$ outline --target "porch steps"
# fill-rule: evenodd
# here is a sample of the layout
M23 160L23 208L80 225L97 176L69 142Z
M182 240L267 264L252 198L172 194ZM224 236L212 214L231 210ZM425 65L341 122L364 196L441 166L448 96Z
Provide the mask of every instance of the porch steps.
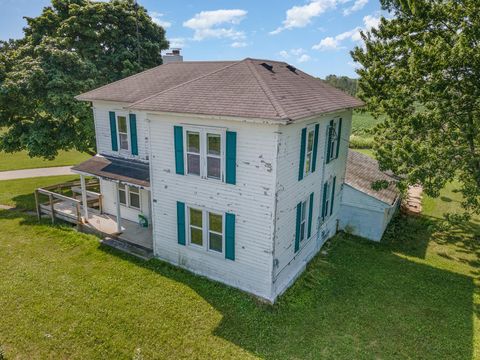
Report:
M122 239L117 239L113 237L106 237L100 242L103 244L127 253L134 256L147 261L153 258L153 251L147 248L140 245L134 244Z

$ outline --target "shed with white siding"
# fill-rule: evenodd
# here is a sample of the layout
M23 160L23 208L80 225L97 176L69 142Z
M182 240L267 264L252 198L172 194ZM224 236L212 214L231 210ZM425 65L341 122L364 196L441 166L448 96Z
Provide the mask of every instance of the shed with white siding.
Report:
M375 241L380 241L386 228L399 206L401 197L396 185L397 179L391 174L381 171L377 161L368 156L349 149L346 171L346 176L341 201L340 218L340 228L346 232Z

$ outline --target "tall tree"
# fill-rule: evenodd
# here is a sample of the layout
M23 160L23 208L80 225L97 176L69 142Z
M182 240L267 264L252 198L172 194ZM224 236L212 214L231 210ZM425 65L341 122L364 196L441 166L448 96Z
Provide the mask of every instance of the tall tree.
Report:
M359 95L366 103L367 110L377 116L384 115L386 120L376 128L375 151L382 167L404 175L406 184L421 184L428 195L437 196L446 183L456 179L461 181L461 191L464 196L463 206L468 211L480 213L480 0L382 0L382 6L393 16L389 19L382 18L379 28L363 35L366 47L357 47L351 54L360 65Z
M347 93L353 96L355 96L357 92L357 84L358 80L356 79L350 78L346 76L339 76L331 74L326 76L325 81L331 85L337 88L342 90Z
M52 0L51 6L44 8L42 14L35 18L26 18L27 26L24 30L24 38L0 43L0 127L8 130L0 136L0 150L8 152L27 150L30 155L51 159L61 150L73 149L94 153L95 147L92 112L88 105L75 100L74 96L91 89L161 64L160 50L168 48L164 29L154 23L143 7L137 6L133 0L114 0L107 2L84 0Z

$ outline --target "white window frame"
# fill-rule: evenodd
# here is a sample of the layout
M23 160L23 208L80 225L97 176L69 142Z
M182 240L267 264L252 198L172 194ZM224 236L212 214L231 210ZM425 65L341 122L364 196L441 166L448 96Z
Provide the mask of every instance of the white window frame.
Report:
M300 234L299 238L301 243L306 240L308 239L308 218L310 203L309 197L307 197L307 199L301 202L300 226ZM303 234L302 231L302 225L304 226L303 229Z
M333 187L332 188L333 182L333 177L330 177L327 182L327 191L325 196L326 198L325 207L326 211L326 215L321 214L324 222L330 217L330 210L332 193ZM323 199L321 199L320 209L323 210ZM322 192L323 194L323 190L322 188Z
M304 157L305 161L304 166L303 172L304 170L304 176L306 176L312 172L313 167L313 163L315 146L315 124L310 124L312 125L307 126L306 131L305 150ZM309 151L308 146L309 134L313 133L312 145L312 149L313 150ZM308 169L307 168L307 162L308 156L310 153L310 161Z
M186 205L187 213L187 241L188 245L195 249L201 250L211 254L224 257L225 251L225 213L209 209L202 208L194 206L190 206ZM196 210L202 212L202 246L192 243L191 238L191 226L197 229L201 229L195 225L191 225L190 213L190 209ZM217 232L210 229L209 214L220 215L222 218L222 232L221 234ZM210 248L210 232L222 236L222 250L221 252L211 249Z
M127 113L117 112L115 113L117 130L118 151L120 153L130 153L131 149L130 128L129 120L129 116ZM119 117L125 117L126 121L127 133L126 132L127 139L128 149L122 149L121 147L121 143L120 134L126 134L120 132Z
M327 162L329 162L338 158L337 153L337 145L339 140L338 136L339 126L340 123L339 118L335 118L337 119L333 119L333 132L332 137L330 143L329 142L328 144L330 123L327 127L327 144L330 148L330 156L327 160ZM328 147L326 153L327 155L328 153Z
M212 181L225 182L225 151L226 131L224 128L208 127L202 127L191 125L188 126L183 126L184 156L184 161L186 168L185 174L188 176L198 177ZM200 175L193 174L189 174L188 169L188 159L187 136L188 132L198 132L200 135ZM208 134L220 135L221 146L220 147L220 156L210 155L207 154L207 144L208 146L207 138ZM220 158L220 179L208 177L207 157L213 157Z
M142 202L141 189L137 187L124 183L119 183L118 189L119 193L121 191L125 192L125 197L126 203L120 203L121 206L127 207L136 210L141 211L142 207ZM134 188L137 189L139 198L139 207L132 206L130 200L130 188ZM124 189L119 188L124 185ZM119 194L119 198L120 200L120 196Z

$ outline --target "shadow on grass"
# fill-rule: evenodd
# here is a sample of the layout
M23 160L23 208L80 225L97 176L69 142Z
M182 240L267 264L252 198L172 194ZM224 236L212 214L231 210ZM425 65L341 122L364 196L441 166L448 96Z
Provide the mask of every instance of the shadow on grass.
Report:
M251 296L221 284L202 278L158 260L142 261L107 247L99 246L104 252L190 287L222 314L222 319L212 334L266 359L291 358L303 359L322 358L426 358L471 359L473 354L473 331L472 316L474 285L473 278L410 261L396 255L384 244L376 244L340 233L328 246L328 255L317 255L308 266L307 270L287 293L273 306L262 304ZM36 226L36 219L21 213L2 211L0 219L21 217L21 225Z

